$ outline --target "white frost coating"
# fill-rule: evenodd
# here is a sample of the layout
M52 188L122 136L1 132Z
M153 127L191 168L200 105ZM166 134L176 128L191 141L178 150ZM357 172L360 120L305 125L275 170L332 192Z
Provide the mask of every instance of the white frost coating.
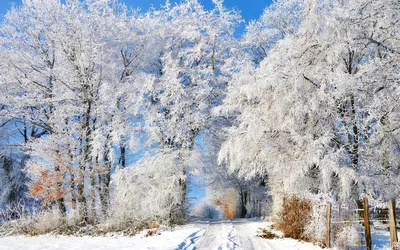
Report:
M145 221L168 222L170 214L174 209L179 209L180 199L182 190L179 187L179 182L181 178L186 178L186 176L182 176L183 172L183 167L177 163L172 154L166 154L164 155L158 155L132 168L117 170L113 177L113 182L114 190L111 201L113 209L112 213L112 217L121 223L128 221L147 222Z
M117 170L113 177L111 185L111 203L112 207L110 216L112 221L123 224L125 222L130 221L140 223L150 222L163 223L169 223L173 218L171 216L182 208L182 196L186 195L185 191L182 187L182 183L186 183L186 177L185 170L189 167L184 164L196 164L196 157L186 157L184 160L172 152L165 152L152 156L146 157L146 160L136 165L129 168Z
M58 188L56 195L47 195L51 204L74 206L75 201L87 203L81 206L91 221L103 219L107 213L109 198L109 180L115 168L128 166L135 160L132 155L145 158L143 162L154 160L151 151L157 147L157 157L170 150L174 154L199 152L195 144L199 133L211 126L211 109L224 97L223 93L229 79L234 51L238 49L238 43L233 34L240 17L238 13L225 8L220 1L215 1L215 9L207 10L196 0L190 0L141 13L132 12L118 0L54 1L26 0L7 13L0 29L0 91L1 117L16 122L13 133L26 133L23 150L30 156L27 170L36 188L40 190L44 184L46 191ZM190 167L197 167L186 162L184 167L175 172L178 178ZM165 170L160 162L158 172ZM156 169L150 169L151 174L158 174ZM40 177L52 176L43 181ZM180 204L184 204L184 197Z
M399 82L400 48L400 1L366 0L275 0L259 20L251 23L242 39L235 39L234 31L240 20L238 13L225 8L222 0L214 0L215 8L207 11L197 0L190 0L141 13L131 12L122 4L113 0L55 1L23 0L22 5L9 11L0 27L0 109L2 140L16 141L21 151L30 157L26 169L38 194L42 191L50 206L62 208L63 202L67 206L80 208L86 223L99 222L109 214L122 223L125 219L141 222L149 220L168 221L176 210L184 207L187 175L192 168L204 168L214 182L214 193L223 196L222 188L252 189L252 200L266 202L272 195L274 211L278 210L284 196L297 195L313 202L313 226L322 227L323 220L320 215L326 202L348 202L368 195L372 206L381 206L400 191L399 129L400 117L400 86ZM253 210L259 203L246 204L242 209ZM8 186L1 191L1 199L12 190ZM322 238L315 232L311 232L315 238ZM206 156L199 162L198 155Z
M279 208L280 201L284 196L297 195L310 199L318 212L329 201L333 202L354 200L363 195L369 196L374 204L378 204L398 193L399 164L398 123L399 115L398 101L392 98L399 98L399 60L400 40L389 34L399 34L399 25L392 25L399 21L399 1L311 1L289 1L286 9L281 7L283 2L278 1L265 11L265 15L271 15L270 11L274 8L284 12L283 17L290 16L288 25L292 24L296 31L271 41L264 41L268 46L268 54L257 67L246 66L234 76L228 88L228 93L223 105L217 111L224 115L235 115L235 125L228 129L228 139L223 143L219 155L219 162L226 165L230 173L235 173L247 179L267 175L275 208ZM246 35L251 41L259 29L271 34L269 25L262 16L260 21L251 24ZM322 228L323 221L318 218L316 210L314 218L316 228ZM286 26L277 26L276 34L286 34Z

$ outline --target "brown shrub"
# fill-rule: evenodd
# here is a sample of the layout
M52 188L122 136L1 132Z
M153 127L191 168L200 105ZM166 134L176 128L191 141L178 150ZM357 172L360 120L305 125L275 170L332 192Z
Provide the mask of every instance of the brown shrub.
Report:
M236 218L236 214L237 200L236 193L234 189L231 189L225 192L225 196L217 199L215 201L215 205L216 205L221 208L224 212L224 218L226 218L231 219Z
M304 234L306 226L310 218L312 206L309 200L301 199L293 195L292 197L284 199L281 212L280 217L277 223L277 228L284 233L285 237L289 237L295 239L304 240L308 241L309 240Z
M217 199L215 202L216 205L222 209L223 209L224 213L224 218L232 219L236 217L236 210L234 204L230 203L225 200L223 200Z

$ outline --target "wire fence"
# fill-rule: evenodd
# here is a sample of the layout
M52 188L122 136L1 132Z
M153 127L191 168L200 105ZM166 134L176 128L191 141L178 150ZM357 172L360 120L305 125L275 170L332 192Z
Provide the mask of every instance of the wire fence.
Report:
M390 243L393 249L397 249L398 240L397 235L397 222L399 221L400 209L395 209L395 201L393 200L389 202L387 207L369 207L368 199L364 198L363 202L357 202L357 205L345 204L327 204L326 217L327 221L326 236L326 246L330 248L333 244L341 247L345 249L363 249L372 250L374 245L384 244L382 235L387 235L385 232L390 231ZM385 234L377 234L378 231Z

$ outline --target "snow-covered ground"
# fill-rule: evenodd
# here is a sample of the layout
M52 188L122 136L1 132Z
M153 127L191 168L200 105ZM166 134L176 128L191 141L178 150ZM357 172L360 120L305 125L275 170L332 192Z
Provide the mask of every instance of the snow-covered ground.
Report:
M235 220L228 220L210 221L198 220L184 226L180 226L171 231L164 232L159 235L151 237L144 237L139 235L134 237L77 237L57 236L24 237L22 236L0 238L0 250L17 250L21 249L28 250L79 250L83 249L87 250L96 249L102 250L109 249L116 249L120 250L129 249L139 250L143 249L176 250L199 250L204 249L211 250L238 249L250 250L254 249L271 250L287 249L300 250L319 250L322 249L309 243L304 243L291 239L280 239L268 240L257 237L257 232L260 227L266 227L266 223L260 220L254 219L239 219Z
M268 223L258 219L243 219L227 220L229 219L210 221L198 219L187 225L177 227L170 231L165 231L158 235L150 237L146 237L142 234L134 237L88 237L50 236L28 237L20 236L0 238L0 250L91 250L106 250L110 249L127 250L213 250L262 250L321 250L321 248L310 243L306 243L291 239L279 239L267 240L256 236L260 228L268 228ZM374 249L390 249L390 240L389 233L386 226L372 228ZM359 249L366 249L363 246Z

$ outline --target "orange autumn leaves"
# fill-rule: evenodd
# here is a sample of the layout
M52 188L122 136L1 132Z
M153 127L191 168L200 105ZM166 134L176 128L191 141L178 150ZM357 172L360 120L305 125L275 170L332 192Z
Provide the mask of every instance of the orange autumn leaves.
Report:
M51 205L52 202L62 199L65 195L64 186L59 184L63 182L63 176L65 172L60 170L55 170L53 171L47 170L41 172L40 176L35 182L29 185L30 196L31 196L41 201L41 205L46 207Z
M70 191L66 186L65 179L67 172L72 172L72 167L68 164L66 162L61 155L62 154L57 153L54 162L50 164L46 165L40 165L37 169L41 170L34 176L32 176L32 183L29 184L29 195L41 201L41 205L44 207L49 207L53 203L62 199L66 197Z

